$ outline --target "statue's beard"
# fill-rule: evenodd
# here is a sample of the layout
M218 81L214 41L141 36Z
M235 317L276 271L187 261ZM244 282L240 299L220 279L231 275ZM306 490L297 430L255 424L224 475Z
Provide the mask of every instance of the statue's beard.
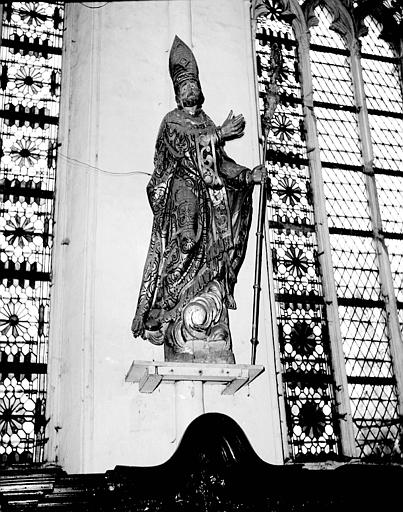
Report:
M193 107L199 105L201 96L201 92L190 91L186 96L182 98L182 105L185 107Z
M185 94L182 93L179 97L177 96L178 105L185 107L196 107L194 106L201 107L204 102L204 96L201 89L199 88L197 89L191 89Z

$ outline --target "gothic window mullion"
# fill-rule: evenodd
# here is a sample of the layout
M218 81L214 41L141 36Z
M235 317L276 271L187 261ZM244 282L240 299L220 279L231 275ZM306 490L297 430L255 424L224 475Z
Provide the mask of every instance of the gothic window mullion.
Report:
M390 263L390 259L383 235L382 221L374 170L374 156L371 137L371 130L368 115L360 55L360 43L354 38L351 42L351 66L353 77L358 116L358 121L361 137L363 165L365 176L373 233L373 241L375 245L378 258L380 284L387 314L387 320L393 368L398 394L399 414L403 416L403 348L395 293Z
M300 61L302 80L302 86L304 98L304 115L306 131L306 140L308 151L317 237L319 251L318 255L321 269L323 291L327 318L332 359L333 373L336 386L336 399L338 407L338 416L342 450L344 457L356 457L356 452L350 403L348 393L348 385L343 353L341 332L336 289L333 277L334 273L332 261L328 222L327 221L326 205L316 122L313 106L311 73L308 41L302 35L300 39Z

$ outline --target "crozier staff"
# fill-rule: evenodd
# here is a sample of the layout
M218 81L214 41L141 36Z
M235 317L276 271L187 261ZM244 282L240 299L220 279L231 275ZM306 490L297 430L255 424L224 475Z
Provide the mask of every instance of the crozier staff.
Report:
M154 216L150 244L144 270L136 312L132 325L133 336L142 337L155 344L165 344L165 359L171 361L184 360L206 362L234 362L227 310L236 308L233 294L237 276L245 255L252 212L251 201L253 185L260 182L265 173L264 166L260 165L251 170L234 162L224 151L225 141L244 136L245 121L242 115L234 116L232 110L221 127L217 127L201 108L204 100L199 79L197 63L190 48L176 36L170 52L169 67L178 107L166 115L162 122L157 139L154 162L155 169L147 188L148 197Z

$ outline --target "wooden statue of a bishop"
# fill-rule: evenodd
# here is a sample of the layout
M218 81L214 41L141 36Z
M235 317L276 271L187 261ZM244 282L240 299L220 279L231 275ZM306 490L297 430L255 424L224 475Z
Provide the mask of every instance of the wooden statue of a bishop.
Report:
M242 115L234 116L232 110L222 125L218 128L202 109L204 98L199 80L198 67L191 49L176 35L170 52L169 67L178 107L164 117L157 138L154 162L155 168L147 188L148 197L154 216L150 244L144 270L136 313L132 325L133 336L142 337L155 344L165 344L165 360L210 363L235 363L227 311L236 307L233 295L238 273L245 256L252 211L252 192L254 184L260 182L265 172L264 167L260 165L251 170L234 162L224 151L225 142L244 135L245 122Z

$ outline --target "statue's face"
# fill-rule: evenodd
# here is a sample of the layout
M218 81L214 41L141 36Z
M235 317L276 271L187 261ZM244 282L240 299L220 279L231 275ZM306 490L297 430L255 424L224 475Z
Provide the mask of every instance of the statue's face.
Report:
M179 85L178 94L178 98L183 107L192 107L200 104L200 101L202 97L202 93L199 84L196 80L188 80L183 82Z

